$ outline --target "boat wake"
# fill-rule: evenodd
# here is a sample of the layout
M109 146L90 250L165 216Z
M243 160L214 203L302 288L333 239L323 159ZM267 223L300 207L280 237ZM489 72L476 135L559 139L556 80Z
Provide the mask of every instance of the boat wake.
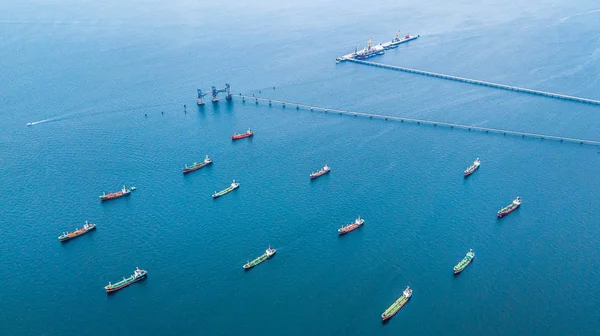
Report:
M558 20L559 21L555 24L561 24L570 19L578 16L591 14L595 13L600 12L600 9L595 9L593 10L589 10L591 11L577 13L570 15Z
M43 123L49 122L55 119L50 118L52 119L46 119L38 121L32 122L26 124L27 126L31 126Z
M165 104L148 105L132 107L115 109L111 110L102 110L94 108L79 110L62 115L51 118L46 119L28 123L27 122L26 126L31 126L44 123L61 121L75 119L98 116L99 115L106 115L117 114L125 112L136 112L141 110L156 111L157 108L165 107L174 105L174 103L163 103Z

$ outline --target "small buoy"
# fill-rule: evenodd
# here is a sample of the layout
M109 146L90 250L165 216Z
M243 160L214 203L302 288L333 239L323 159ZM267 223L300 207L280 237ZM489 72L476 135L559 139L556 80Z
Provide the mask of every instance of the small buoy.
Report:
M164 115L164 112L161 112L162 115Z
M145 114L145 117L147 117L147 114Z
M273 87L273 90L275 90L275 87Z

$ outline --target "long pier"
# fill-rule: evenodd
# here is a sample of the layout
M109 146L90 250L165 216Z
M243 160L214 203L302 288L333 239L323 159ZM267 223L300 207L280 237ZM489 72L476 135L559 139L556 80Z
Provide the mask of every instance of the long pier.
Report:
M377 67L410 73L445 79L450 80L472 84L496 88L511 91L519 92L541 96L549 97L564 100L595 105L600 105L600 100L591 99L555 93L519 87L496 83L478 80L462 77L443 74L427 71L392 65L360 60L353 58L346 58L345 61Z
M453 128L461 129L469 131L480 131L486 133L492 133L506 135L513 135L513 136L553 140L557 141L600 146L600 141L575 138L534 133L510 130L484 127L453 123L436 121L423 119L407 118L395 116L368 113L353 111L313 106L305 104L259 97L242 95L240 94L235 98L241 98L243 102L252 102L257 105L261 102L268 103L269 107L276 103L285 109L287 105L298 110L302 109L306 110L313 111L358 117L365 117L371 119L389 120L409 123L431 125L435 127L439 126Z

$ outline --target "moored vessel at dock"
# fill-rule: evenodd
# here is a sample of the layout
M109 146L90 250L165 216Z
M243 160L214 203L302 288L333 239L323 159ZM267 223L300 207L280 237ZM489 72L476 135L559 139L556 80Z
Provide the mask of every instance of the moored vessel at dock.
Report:
M339 235L343 235L356 229L360 227L364 224L364 219L362 219L359 215L358 217L353 223L343 226L337 230Z
M86 221L83 227L79 229L77 229L72 232L66 232L61 235L58 237L59 241L64 242L77 237L86 233L96 228L96 224L90 223Z
M100 197L101 201L105 201L114 199L119 198L124 196L128 196L131 192L131 191L135 190L135 186L128 189L125 185L123 185L122 190L117 192L109 193L108 194L104 193Z
M367 47L354 53L354 58L361 60L365 59L379 55L381 55L385 53L384 48L381 44L373 46L371 45L372 43L372 38L370 38Z
M194 165L188 166L186 165L183 169L183 173L186 174L191 172L202 168L212 163L212 161L207 155L203 161L204 162L196 163L192 164Z
M521 197L517 197L511 204L505 207L498 211L498 218L501 218L506 215L509 214L515 210L521 205L522 201L520 198Z
M399 30L396 34L396 36L392 41L386 42L382 44L383 48L387 50L388 49L397 48L399 44L400 44L416 39L420 37L420 35L413 36L413 35L408 34L403 37L399 37Z
M397 300L388 308L385 311L381 316L382 317L382 321L384 322L395 315L408 301L411 298L413 290L411 289L407 286L405 290L403 291L403 295Z
M219 192L214 191L216 192L212 195L213 198L217 198L226 194L238 188L240 184L234 180L233 181L229 187Z
M236 140L251 137L253 136L253 132L249 129L244 133L236 134L232 135L231 139L234 140Z
M124 278L114 284L109 283L105 288L106 292L109 293L117 291L130 285L136 282L143 280L147 275L147 271L142 269L136 268L136 269L132 275L128 278Z
M479 168L480 164L480 160L481 159L477 158L476 159L472 165L467 168L464 172L464 177L470 176L472 174Z
M247 270L263 262L272 256L276 253L276 249L274 249L269 246L269 247L265 252L264 254L251 261L249 261L245 264L243 265L243 269Z
M325 165L322 169L316 172L311 173L310 175L310 179L315 179L325 174L329 173L331 169L330 168L328 165Z
M471 248L470 250L462 260L456 265L453 267L454 274L458 274L464 270L472 261L475 255L475 254Z

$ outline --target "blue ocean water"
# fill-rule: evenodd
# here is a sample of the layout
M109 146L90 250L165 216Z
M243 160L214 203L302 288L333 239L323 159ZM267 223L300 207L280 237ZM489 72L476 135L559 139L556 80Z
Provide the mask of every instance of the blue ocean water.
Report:
M292 335L504 335L511 334L566 335L600 334L599 289L600 216L594 207L600 184L598 147L339 116L235 101L196 107L195 89L230 83L236 92L352 110L461 123L599 140L600 110L595 107L350 64L335 64L335 58L365 44L370 35L376 42L391 39L397 29L422 37L378 57L376 61L596 99L600 99L600 5L581 0L560 4L485 1L423 2L305 1L296 5L278 1L207 3L186 0L107 2L62 2L30 1L0 3L0 183L3 193L0 203L0 298L0 332L4 335L105 335L109 334ZM132 273L136 265L149 271L148 279L108 297L102 287ZM379 316L409 285L415 290L411 301L385 326ZM98 230L62 245L55 237L82 225L85 219L98 224ZM270 245L279 249L275 257L246 273L240 267ZM138 187L130 197L100 204L98 194L119 189L122 183ZM183 177L180 168L209 154L215 165ZM359 215L367 220L361 229L339 239L335 230ZM494 214L518 195L525 201L519 210L499 221ZM451 269L473 247L476 260L457 278ZM233 178L241 182L241 188L215 201L209 195L228 186ZM461 171L477 157L483 159L481 169L466 180ZM310 183L307 175L327 163L332 173ZM255 138L231 143L229 136L251 127Z

